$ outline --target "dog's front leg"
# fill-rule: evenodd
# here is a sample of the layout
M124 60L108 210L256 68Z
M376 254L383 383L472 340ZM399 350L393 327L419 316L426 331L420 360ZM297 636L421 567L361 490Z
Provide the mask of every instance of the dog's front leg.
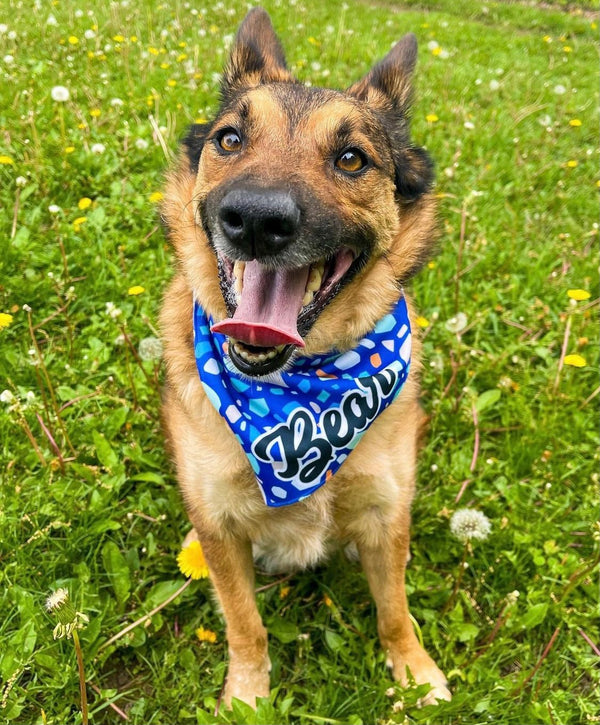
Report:
M417 684L430 683L432 688L424 700L428 704L434 704L437 699L450 700L451 696L446 686L446 677L418 642L410 619L405 588L405 571L408 553L409 536L408 532L409 526L407 515L399 525L392 526L379 538L377 543L359 544L360 558L377 607L378 631L382 645L387 651L394 678L404 686L409 684L409 671Z
M232 698L238 698L255 707L257 697L268 697L270 664L267 646L267 633L257 609L254 590L254 569L250 542L228 535L224 538L203 535L200 528L199 537L210 572L210 576L218 597L225 618L230 662L223 699L226 705L230 706Z

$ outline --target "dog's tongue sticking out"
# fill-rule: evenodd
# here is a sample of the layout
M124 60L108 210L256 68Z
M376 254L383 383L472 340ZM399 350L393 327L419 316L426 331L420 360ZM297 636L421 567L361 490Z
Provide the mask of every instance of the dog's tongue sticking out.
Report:
M297 329L297 318L301 309L310 270L309 266L294 270L278 269L274 270L266 268L254 260L246 263L240 300L233 317L224 320L212 326L211 330L228 336L248 345L259 347L272 347L290 344L304 348L304 342Z

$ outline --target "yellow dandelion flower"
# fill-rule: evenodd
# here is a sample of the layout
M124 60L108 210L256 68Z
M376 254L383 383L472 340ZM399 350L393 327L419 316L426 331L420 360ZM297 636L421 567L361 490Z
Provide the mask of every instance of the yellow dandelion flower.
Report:
M125 39L123 35L118 34L114 36L113 37L113 41L120 43L124 41Z
M148 48L148 52L152 55L159 55L159 50L156 48L151 46Z
M138 285L134 285L128 289L128 294L131 296L136 296L142 294L145 290L146 289L142 286Z
M572 52L572 48L569 46L563 46L563 50L565 53L569 53Z
M10 157L5 155L1 155L0 158L0 165L14 165L14 160Z
M543 41L547 43L548 43L552 42L552 38L550 35L547 35L543 36Z
M69 35L68 42L72 45L76 45L79 43L79 39L76 36L72 35L70 37Z
M87 217L84 216L76 218L73 223L73 227L76 232L80 231L81 225L85 223L87 221Z
M585 367L587 364L586 359L582 356L578 354L572 354L565 356L563 363L566 365L577 367Z
M429 326L429 320L426 318L422 316L418 316L415 320L415 322L418 327L425 328Z
M213 35L217 34L219 31L219 27L214 24L212 24L209 28L209 33Z
M99 117L101 114L101 110L97 108L94 108L90 110L90 115L95 118Z
M0 330L9 327L13 320L13 315L6 313L0 313Z
M333 602L329 596L325 594L323 598L323 602L327 607L331 608L333 604Z
M590 25L590 28L594 30L598 27L596 22L594 21L592 21Z
M177 85L177 81L174 79L170 79L167 81L167 85L170 87L174 87Z
M432 261L429 261L427 265L428 269L432 270L436 268L436 262Z
M283 586L285 587L281 587L279 594L281 599L285 599L288 595L291 589L290 586Z
M580 301L586 300L590 298L592 294L588 291L583 289L568 289L567 292L568 297L575 300Z
M85 210L89 208L92 204L92 200L91 199L87 197L82 197L78 202L78 208L81 210Z
M574 168L578 166L578 161L576 160L569 160L568 162L567 160L566 166L569 168Z
M573 127L580 127L582 124L581 120L576 118L575 119L571 119L569 122L569 125Z
M182 53L177 56L176 60L180 63L185 60L186 60L188 56L187 55L186 53Z
M207 124L208 122L209 121L205 118L203 117L199 117L195 119L194 123L199 124Z
M92 51L88 51L87 54L87 56L89 59L93 59L95 57L95 53Z
M170 67L170 63L166 62L164 62L160 64L160 68L164 70L169 68Z
M136 35L131 35L129 39L131 43L137 43L138 39Z
M181 41L180 43L179 41L178 47L182 48L186 48L187 46L187 42L183 41Z
M156 203L161 201L163 199L163 195L161 192L157 191L152 193L151 193L149 197L149 201L152 203Z
M75 151L75 147L73 146L69 146L65 148L64 151L66 154L70 154L74 152Z
M208 642L213 644L217 641L217 637L216 633L208 629L206 629L201 626L196 631L196 636L200 642Z
M208 578L209 572L200 543L197 541L192 541L189 546L181 550L177 557L178 567L183 575L194 579Z
M438 121L439 119L437 115L433 113L431 113L426 116L426 121L429 123L434 123Z
M441 54L442 53L442 49L440 46L436 46L431 49L431 51L432 55L437 56Z

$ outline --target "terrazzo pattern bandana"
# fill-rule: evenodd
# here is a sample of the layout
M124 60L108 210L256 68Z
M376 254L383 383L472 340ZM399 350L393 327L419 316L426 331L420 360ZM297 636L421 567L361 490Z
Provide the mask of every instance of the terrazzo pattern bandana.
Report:
M196 302L194 308L194 333L196 362L201 382L211 403L226 421L248 457L267 505L277 507L301 501L325 483L341 466L371 424L397 397L408 375L411 351L411 334L406 302L402 297L392 312L380 320L373 331L363 338L353 350L343 353L334 352L311 358L298 357L287 370L269 376L267 380L251 379L240 374L227 356L227 336L209 331L213 322Z

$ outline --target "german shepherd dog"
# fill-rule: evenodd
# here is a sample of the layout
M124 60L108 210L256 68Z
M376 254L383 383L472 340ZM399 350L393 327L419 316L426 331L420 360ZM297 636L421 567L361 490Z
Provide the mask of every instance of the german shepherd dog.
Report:
M257 697L268 697L270 665L266 631L255 603L253 558L260 557L272 571L315 566L338 544L356 548L376 604L379 635L395 679L403 685L430 683L428 701L450 698L444 675L418 642L410 621L404 580L409 551L410 506L414 494L417 441L422 416L419 405L420 341L413 339L410 367L398 368L402 354L382 363L392 345L381 330L395 324L404 337L415 312L402 287L429 257L435 235L435 200L430 191L434 175L427 152L410 141L408 116L417 47L415 36L405 35L367 75L344 92L305 86L292 77L267 12L257 7L249 12L239 29L222 80L220 109L212 123L193 125L183 143L177 166L169 173L161 212L177 257L177 272L164 298L161 321L167 371L163 416L188 514L203 550L226 623L229 661L223 702L238 698L255 706ZM351 385L316 422L311 422L330 391L317 385ZM372 370L336 375L364 357ZM289 485L259 485L265 465L265 478L288 479ZM259 417L274 414L284 421L259 428ZM396 321L394 309L407 315L407 325ZM217 399L225 390L224 376L230 386L227 401ZM294 374L302 390L289 391ZM242 428L252 432L242 445ZM401 393L395 386L403 373Z

